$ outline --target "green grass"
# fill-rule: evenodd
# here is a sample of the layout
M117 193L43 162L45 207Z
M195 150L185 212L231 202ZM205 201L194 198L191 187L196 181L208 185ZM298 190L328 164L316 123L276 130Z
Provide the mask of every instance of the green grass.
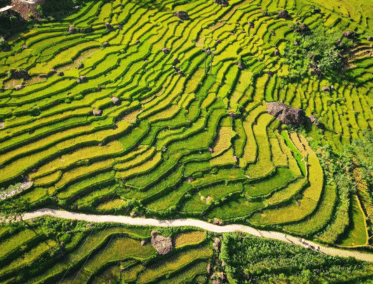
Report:
M338 243L343 246L364 246L367 242L367 230L366 226L365 217L362 211L360 206L360 202L357 197L358 196L353 196L351 200L351 215L352 215L350 227L348 229L345 235Z

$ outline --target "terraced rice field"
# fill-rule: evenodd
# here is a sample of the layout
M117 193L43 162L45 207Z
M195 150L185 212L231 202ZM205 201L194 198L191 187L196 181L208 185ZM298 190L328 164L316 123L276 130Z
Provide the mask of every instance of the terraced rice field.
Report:
M361 131L373 127L373 102L371 94L373 73L372 48L368 39L373 27L373 7L369 2L313 1L260 1L230 0L228 8L209 1L108 1L93 0L61 22L37 24L29 31L13 38L11 51L0 53L0 132L0 187L5 189L27 180L32 182L32 186L0 202L2 210L16 209L26 210L50 207L80 212L168 218L193 217L217 223L240 222L262 228L270 228L332 244L339 241L345 246L366 245L371 233L369 229L362 241L352 230L357 227L365 233L367 202L358 207L358 200L346 209L340 210L341 198L337 185L328 185L316 153L310 146L311 140L330 144L335 151L339 151L354 138L362 137ZM290 67L285 64L284 49L286 42L292 40L295 21L307 24L311 30L321 26L355 31L360 36L351 51L350 66L346 73L350 79L337 82L310 76L297 83L283 83ZM101 260L84 263L84 254L72 258L73 267L83 267L85 281L99 283L119 272L108 265L121 259L134 258L123 262L122 280L146 283L165 277L197 277L206 263L195 261L183 272L186 276L174 275L186 258L191 264L194 250L181 253L163 268L142 265L155 256L147 245L137 252L126 251L130 256L117 249L136 241L129 237L117 238L117 228L104 239L102 245L117 253L110 256L100 253ZM281 101L291 106L304 109L308 116L314 114L325 124L325 132L312 127L307 136L281 127L280 122L266 112L266 102ZM64 273L67 263L59 263L43 273L38 283ZM48 249L59 244L51 239L40 244L30 259L43 256ZM16 81L11 75L10 69L26 70L32 79ZM191 19L183 21L172 14L176 11L186 11ZM209 248L205 247L195 251L203 259L209 257ZM290 16L286 19L278 18L277 12L286 8ZM11 279L16 271L3 268L2 273ZM72 246L81 246L82 234L75 237ZM333 92L323 92L321 87L334 85ZM93 31L89 33L78 32L89 25ZM68 33L70 24L77 28L77 33ZM236 62L243 62L246 68L240 69ZM321 8L321 13L313 13L315 6ZM19 267L31 260L19 260ZM103 272L100 278L95 278L98 271Z
M166 256L159 256L156 250L150 243L150 233L153 228L145 227L136 227L128 228L119 226L90 224L83 222L60 221L57 219L48 218L35 220L28 224L28 228L7 227L1 230L0 283L118 283L123 280L127 283L152 283L160 281L164 283L179 283L176 279L187 279L196 283L205 283L208 275L207 266L214 253L211 245L211 236L207 236L206 232L189 229L171 234L174 244L173 252Z

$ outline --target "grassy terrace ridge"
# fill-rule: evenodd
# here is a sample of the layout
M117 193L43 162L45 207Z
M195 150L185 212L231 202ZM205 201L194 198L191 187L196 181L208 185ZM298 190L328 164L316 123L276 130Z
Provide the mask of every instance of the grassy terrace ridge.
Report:
M0 42L0 214L8 217L45 208L88 214L155 218L161 220L191 218L215 224L241 224L263 230L276 231L328 245L371 252L373 229L373 157L373 95L373 5L370 1L272 0L170 0L162 1L140 0L66 0L66 7L80 6L69 11L61 10L55 18L49 16L53 0L39 9L43 18L25 23L28 29ZM207 259L219 259L211 247L212 240L192 243L189 251L183 249L161 268L156 268L154 251L128 251L129 257L121 250L141 238L118 232L109 232L90 248L84 247L85 231L62 237L71 240L68 264L59 263L54 266L48 261L37 262L61 253L60 236L53 238L36 230L4 229L0 228L0 266L17 259L17 265L0 268L0 283L20 283L15 271L26 266L36 283L54 283L68 265L72 268L64 282L69 284L77 276L82 283L100 283L111 277L131 283L170 282L184 278L193 283L206 283ZM215 264L233 281L255 283L290 281L287 274L280 276L281 267L261 268L269 263L259 262L245 272L229 271L229 265ZM298 127L283 123L267 112L268 102L282 102L292 107L302 109L310 121ZM300 282L306 272L290 269L287 273L295 272L294 281ZM11 247L23 241L22 251ZM119 260L124 273L113 267ZM106 246L111 255L100 252ZM94 256L83 265L91 251ZM74 257L78 247L84 251ZM355 279L368 277L364 272ZM254 276L247 280L246 272Z

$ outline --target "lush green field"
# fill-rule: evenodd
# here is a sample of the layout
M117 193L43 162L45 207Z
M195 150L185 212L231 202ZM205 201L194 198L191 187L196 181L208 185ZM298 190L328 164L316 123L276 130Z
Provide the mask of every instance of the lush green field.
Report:
M372 235L371 213L372 199L369 187L357 187L360 206L355 199L355 185L343 186L335 177L324 146L330 145L328 152L341 153L343 146L363 137L363 130L373 128L373 66L372 53L373 5L368 1L253 0L230 0L227 7L208 1L193 0L161 1L92 0L86 2L74 13L59 22L37 22L30 30L9 39L10 51L0 53L0 192L8 193L25 181L32 181L31 187L0 202L0 211L5 214L47 207L87 213L112 214L166 218L190 217L227 223L239 222L260 228L278 230L332 244L347 246L368 246ZM308 73L294 81L289 79L295 72L287 50L301 35L295 32L301 22L307 24L311 34L326 34L333 38L344 39L349 48L341 56L346 62L344 74L326 73L322 79ZM102 255L102 261L84 265L85 277L93 281L97 271L103 272L104 263L113 263L117 259L137 258L137 263L122 261L128 268L123 275L111 267L106 267L102 277L120 274L129 281L149 282L170 276L200 279L202 262L191 263L184 277L175 272L187 256L180 255L159 273L152 266L144 270L142 262L152 260L152 254L144 251L142 256ZM266 102L281 101L291 106L304 109L307 116L314 115L326 126L324 130L308 125L298 130L284 125L267 113ZM17 263L21 268L46 254L49 247L59 247L55 239L48 239L35 248L35 253ZM130 245L131 239L115 239L108 249L113 251ZM13 70L25 70L32 77L26 80L14 78ZM184 21L173 15L177 11L186 11L191 19ZM51 275L63 273L65 266L61 263L52 268ZM347 40L342 34L346 31L355 31L356 37ZM40 241L37 233L24 239L30 242ZM290 13L286 19L278 16L278 12L285 9ZM13 275L15 270L3 268L4 275ZM76 33L67 32L71 25L75 27ZM82 234L72 246L80 245ZM331 86L333 91L327 92L322 88ZM90 33L80 31L92 27Z

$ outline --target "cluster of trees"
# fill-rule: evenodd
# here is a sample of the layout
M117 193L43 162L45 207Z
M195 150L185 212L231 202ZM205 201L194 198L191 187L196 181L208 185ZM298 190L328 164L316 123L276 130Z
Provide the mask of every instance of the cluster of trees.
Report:
M230 283L338 283L351 280L347 283L354 283L354 281L359 281L366 277L370 276L371 265L356 260L352 258L343 258L325 255L319 253L312 250L308 250L302 247L284 243L283 242L242 235L236 233L224 234L222 245L222 251L220 257L222 261L226 264L226 272Z
M286 45L284 52L284 56L286 64L289 65L289 73L286 78L289 81L295 81L300 80L309 74L310 70L316 70L317 75L326 75L330 77L341 77L339 76L334 76L341 72L344 62L344 52L353 45L353 40L342 36L343 32L335 28L331 29L320 27L320 28L304 33L297 33L294 37L294 41L289 41Z

